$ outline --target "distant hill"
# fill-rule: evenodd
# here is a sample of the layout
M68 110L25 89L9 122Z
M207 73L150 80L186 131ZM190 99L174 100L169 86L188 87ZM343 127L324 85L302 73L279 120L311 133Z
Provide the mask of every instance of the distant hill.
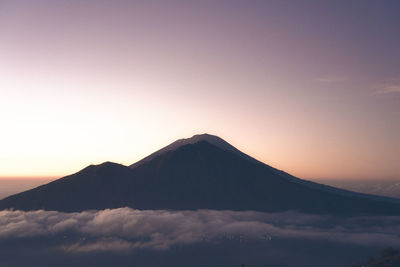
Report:
M400 215L400 204L399 200L355 193L299 179L256 160L238 150L220 138L215 136L205 134L177 141L129 167L109 162L98 165L92 165L74 174L19 194L8 197L0 201L0 209L12 209L31 210L42 209L69 212L96 209L115 208L127 206L138 209L162 209L185 210L206 209L229 210L251 210L269 212L278 212L290 210L309 213L324 214L358 215L362 214L375 215Z
M344 179L334 179L336 180L331 179L319 180L323 183L332 186L366 194L370 194L389 197L396 198L400 198L400 176L399 179L376 179L366 180Z
M356 265L353 267L399 267L400 265L400 251L394 249L390 247L388 247L382 251L380 257L376 259L372 257L365 263Z

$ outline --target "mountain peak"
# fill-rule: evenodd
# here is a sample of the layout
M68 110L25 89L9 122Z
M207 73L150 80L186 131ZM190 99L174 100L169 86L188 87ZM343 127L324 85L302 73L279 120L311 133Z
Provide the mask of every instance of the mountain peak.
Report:
M260 162L243 153L219 137L207 134L199 134L186 139L180 139L176 141L130 167L110 162L90 166L74 174L64 177L45 185L0 200L0 210L9 208L28 210L44 209L71 212L95 209L130 207L137 209L163 209L186 210L208 209L227 210L252 210L266 212L278 212L291 210L319 214L327 213L349 215L357 214L370 215L400 215L400 201L359 194L325 186L299 179Z
M191 137L187 138L183 138L176 140L178 141L182 140L194 142L203 141L211 141L220 140L224 141L223 139L215 135L210 134L206 133L202 133L200 134L196 134Z
M173 151L181 147L181 146L193 144L203 141L207 142L219 148L233 153L241 156L251 161L259 163L258 161L247 155L243 153L218 136L206 133L201 134L196 134L189 138L185 138L179 139L163 148L157 151L137 162L129 166L133 168L143 163L151 160L158 156L170 151Z
M199 141L210 141L212 142L218 140L226 142L223 139L215 135L213 135L206 133L202 133L204 134L198 134L191 136L193 137L181 139L182 140Z
M230 150L234 147L224 140L218 136L205 133L201 134L197 134L192 136L193 137L187 138L179 139L168 146L166 147L173 148L170 150L174 150L179 147L185 145L189 144L193 144L201 141L205 141L222 149L226 150Z

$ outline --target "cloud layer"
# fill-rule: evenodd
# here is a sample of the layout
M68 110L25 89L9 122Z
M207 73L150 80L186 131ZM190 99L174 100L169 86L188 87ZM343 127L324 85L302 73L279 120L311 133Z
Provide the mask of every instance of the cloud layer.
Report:
M69 253L79 253L101 251L129 251L140 248L159 250L167 249L175 245L184 245L202 242L251 242L255 241L266 242L272 242L276 239L300 239L325 240L363 245L370 244L400 246L400 217L363 217L343 218L328 216L309 215L291 212L279 213L264 213L248 211L244 212L206 210L192 211L136 210L127 208L97 211L87 211L79 213L64 213L43 210L27 212L6 210L0 212L0 240L21 239L43 237L52 237L64 239L59 248Z
M385 94L400 93L400 82L396 82L398 83L386 84L381 86L377 89L375 93L378 94Z

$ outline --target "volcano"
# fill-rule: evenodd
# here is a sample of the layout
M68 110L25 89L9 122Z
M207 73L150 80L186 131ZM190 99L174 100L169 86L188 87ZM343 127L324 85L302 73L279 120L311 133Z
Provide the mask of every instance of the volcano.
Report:
M76 173L24 192L10 196L0 201L0 209L36 210L40 209L67 212L74 212L87 210L126 207L141 209L192 210L203 209L226 210L249 210L267 212L295 211L316 214L363 215L400 215L400 200L352 192L300 179L261 162L240 151L219 137L207 134L203 134L178 140L143 159L129 166L108 162L97 165L91 165Z

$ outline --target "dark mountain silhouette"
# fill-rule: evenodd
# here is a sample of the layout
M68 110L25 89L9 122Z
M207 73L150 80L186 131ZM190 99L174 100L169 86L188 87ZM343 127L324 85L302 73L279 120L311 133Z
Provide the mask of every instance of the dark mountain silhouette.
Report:
M6 198L0 201L0 209L12 209L30 210L43 209L69 212L96 209L114 208L127 206L138 209L174 209L178 210L191 209L246 210L273 212L292 210L303 212L322 214L326 213L346 215L396 215L400 214L400 202L395 199L366 195L338 189L299 179L258 161L243 153L216 136L206 135L197 135L191 138L179 140L133 165L129 167L110 162L89 166L77 173L27 191Z
M205 141L222 149L233 153L253 162L257 163L261 163L244 153L240 151L233 146L228 143L220 137L208 134L198 134L200 135L195 135L189 138L180 139L161 149L155 152L141 160L129 166L133 168L141 164L149 161L153 159L158 156L170 151L173 151L184 145L192 144L196 143L200 141Z
M381 252L380 257L376 259L372 257L365 263L356 265L353 266L355 267L399 267L400 265L400 251L397 250L392 248L393 247L388 247Z

